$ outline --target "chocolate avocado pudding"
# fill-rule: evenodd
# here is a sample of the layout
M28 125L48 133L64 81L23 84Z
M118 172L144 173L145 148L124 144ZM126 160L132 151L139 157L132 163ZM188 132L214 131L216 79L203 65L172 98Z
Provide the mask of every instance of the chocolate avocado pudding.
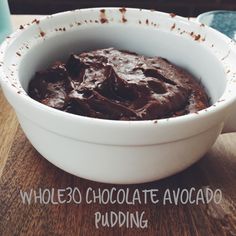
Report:
M196 112L210 106L207 94L202 86L194 77L184 70L172 64L166 59L159 57L148 57L125 51L120 51L113 48L109 48L78 54L72 54L66 63L57 62L51 67L46 70L37 72L34 77L30 82L28 91L30 97L46 105L66 112L89 117L114 120L149 120L174 117Z

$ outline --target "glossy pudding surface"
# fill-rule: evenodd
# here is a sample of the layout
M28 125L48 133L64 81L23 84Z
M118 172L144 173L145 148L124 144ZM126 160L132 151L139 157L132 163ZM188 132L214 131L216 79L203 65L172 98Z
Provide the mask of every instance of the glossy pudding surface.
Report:
M72 54L69 58L66 63L56 62L48 69L37 72L30 82L28 90L30 97L46 105L66 112L89 117L114 120L150 120L180 116L185 114L197 112L210 106L209 99L207 94L203 87L193 76L183 69L176 66L165 59L160 57L148 57L125 51L117 50L113 48L108 48L77 54Z

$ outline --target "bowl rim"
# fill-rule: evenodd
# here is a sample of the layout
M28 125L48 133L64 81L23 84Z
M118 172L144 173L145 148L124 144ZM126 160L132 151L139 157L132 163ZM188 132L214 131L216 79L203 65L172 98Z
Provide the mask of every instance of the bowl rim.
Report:
M236 14L236 11L230 10L212 10L214 11L210 11L202 13L196 17L196 20L199 22L204 23L200 21L202 20L201 19L206 16L211 15L213 15L219 13L227 13L225 14L230 13Z
M70 120L81 120L85 122L96 122L101 125L109 125L113 124L125 126L127 125L138 126L140 127L155 123L161 124L165 126L170 122L173 124L177 125L183 122L192 120L201 119L207 116L212 115L216 113L226 109L236 101L236 97L226 93L227 87L229 84L236 89L236 85L232 83L232 81L227 80L227 85L221 97L213 104L209 107L196 113L190 113L182 116L159 119L149 120L126 121L120 120L112 120L89 117L73 114L55 109L47 106L38 102L31 98L25 93L19 93L15 87L8 83L2 78L7 76L4 71L5 65L3 62L5 53L10 46L14 43L18 36L22 34L27 30L34 25L34 22L30 22L24 29L18 29L8 37L5 40L0 47L0 82L3 88L3 92L7 87L7 91L11 93L11 95L17 96L23 101L28 104L35 108L45 112L66 118ZM71 14L72 12L76 12L99 11L105 9L105 10L114 11L121 9L121 7L99 7L95 8L76 9L76 10L60 12L49 16L45 16L40 18L40 22L46 21L51 18L62 17L67 14ZM162 16L166 18L173 19L172 14L151 10L132 8L124 8L128 11L143 12L146 14L154 13ZM232 41L228 37L217 31L207 26L204 26L205 29L213 33L222 40L226 43L235 46ZM182 21L186 23L201 27L201 24L198 22L191 21L187 18L179 16L174 16L174 20L175 19ZM234 49L235 53L236 55L236 49ZM228 77L227 73L225 77Z
M197 16L196 19L197 22L205 24L202 20L203 20L205 16L214 15L219 13L228 14L235 14L236 16L236 11L228 10L213 10L215 11L210 11L204 12ZM210 26L209 24L208 26Z

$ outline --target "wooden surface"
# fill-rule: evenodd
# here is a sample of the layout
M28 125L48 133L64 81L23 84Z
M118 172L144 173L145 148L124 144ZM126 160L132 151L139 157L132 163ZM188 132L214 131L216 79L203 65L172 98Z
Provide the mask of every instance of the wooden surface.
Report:
M28 141L18 124L14 113L4 98L0 90L0 215L0 235L6 236L17 235L89 235L149 235L186 236L190 235L211 236L236 235L236 134L221 135L217 142L203 159L188 169L176 175L166 179L147 184L126 186L116 186L92 182L71 175L57 168L40 156ZM140 191L144 189L158 189L161 197L166 190L189 189L193 187L200 190L208 187L213 190L220 189L223 195L219 204L212 203L206 204L176 204L147 204L123 205L115 204L101 205L97 203L88 205L83 200L81 204L70 203L66 204L42 204L38 203L24 204L21 198L20 191L26 191L44 189L64 189L68 187L79 188L83 197L88 188L99 189L110 189L114 187L121 189L129 188L132 194L136 188ZM145 217L148 221L148 228L144 229L122 227L104 228L95 229L94 214L98 211L103 213L112 211L133 212L145 212ZM18 23L22 24L22 19L14 18Z

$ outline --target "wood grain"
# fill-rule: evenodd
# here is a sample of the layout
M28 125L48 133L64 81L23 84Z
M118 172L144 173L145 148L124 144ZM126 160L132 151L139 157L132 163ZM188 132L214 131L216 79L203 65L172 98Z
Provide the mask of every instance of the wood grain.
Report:
M10 149L12 145L18 124L15 114L13 110L7 103L5 99L2 94L2 91L0 91L0 177Z
M71 175L57 168L40 156L27 140L20 127L19 127L9 153L0 182L0 235L174 235L178 236L189 235L236 235L236 134L222 135L212 149L203 159L193 166L185 171L164 180L146 184L125 186L126 185L112 185L102 184L82 179ZM130 206L125 204L121 205L105 205L93 204L89 205L84 202L78 205L74 203L60 205L33 203L29 205L23 204L20 194L20 190L28 192L31 188L36 190L40 188L53 188L57 189L69 187L73 188L78 187L84 195L89 186L95 189L101 188L102 189L115 187L118 189L124 189L129 188L131 192L138 188L141 192L142 189L159 189L161 194L167 189L175 190L194 187L200 189L207 186L214 190L218 188L222 190L223 194L223 198L220 204L178 205L146 204ZM96 229L94 222L94 213L97 211L105 212L111 210L116 212L121 211L126 212L145 211L145 216L149 222L148 228L144 230L140 229L127 229L124 227L104 228Z

